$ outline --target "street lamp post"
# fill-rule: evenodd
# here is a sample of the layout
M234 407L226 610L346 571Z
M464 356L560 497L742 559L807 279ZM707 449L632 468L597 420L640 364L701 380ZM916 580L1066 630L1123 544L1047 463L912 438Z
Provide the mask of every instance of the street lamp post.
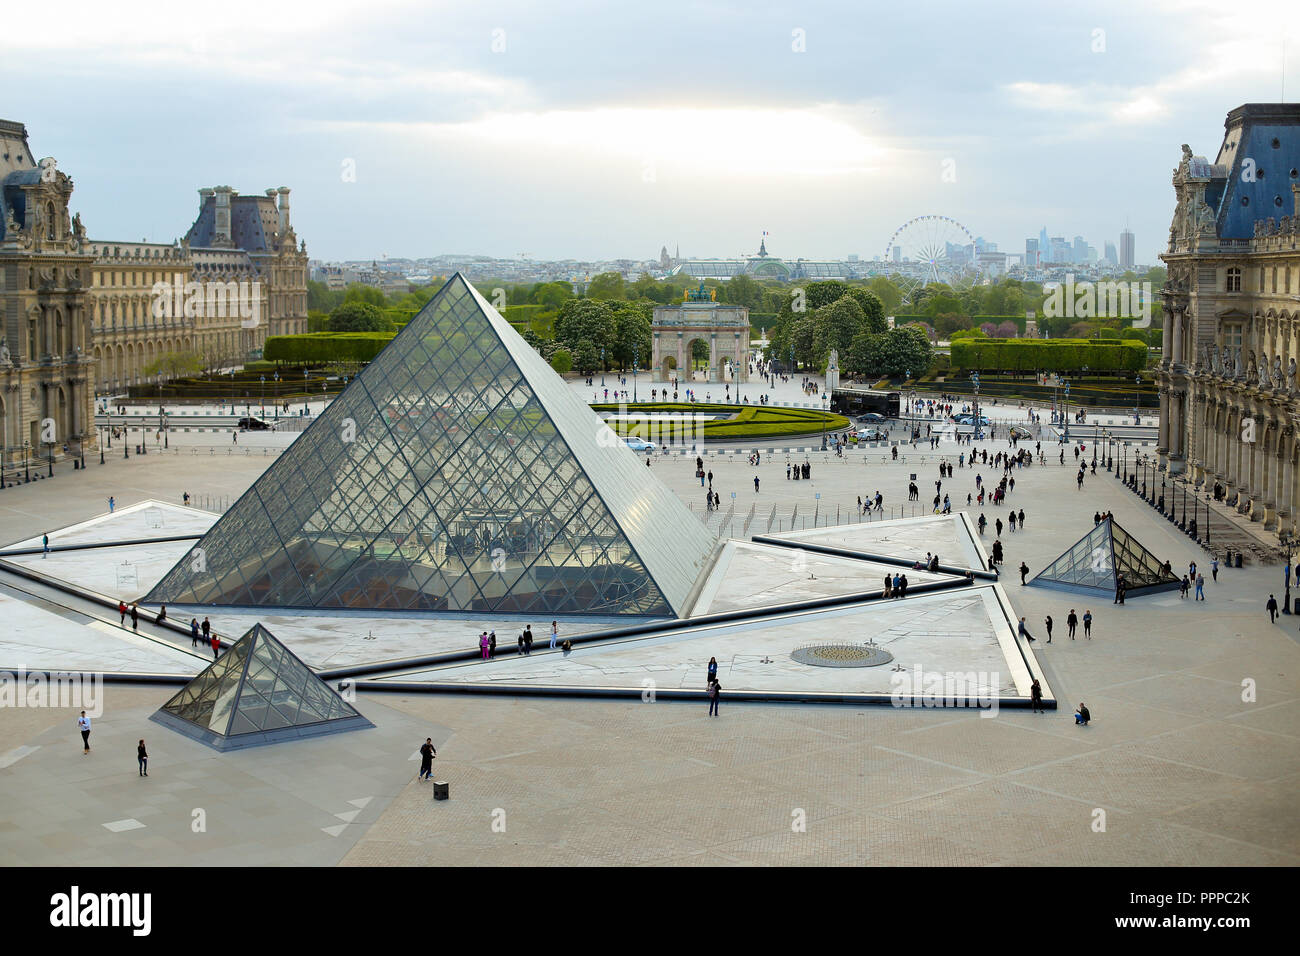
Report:
M48 477L53 477L53 468L52 468L54 457L54 451L55 443L52 441L47 443L49 447L48 456Z
M304 416L309 412L308 403L309 398L308 389L308 371L305 367L303 370L304 386Z
M634 359L633 368L634 390L633 400L635 404L637 400L637 375L639 359L639 346L634 346Z
M25 481L30 483L30 470L29 466L30 450L30 441L26 439L24 441L24 465Z
M1285 557L1285 591L1282 609L1283 614L1291 614L1291 561L1297 545L1297 540L1290 530L1279 531L1279 541Z
M260 413L264 418L265 414L265 376L263 373L260 377L261 392L260 405Z
M601 363L601 386L605 387L605 349L603 346L600 351Z

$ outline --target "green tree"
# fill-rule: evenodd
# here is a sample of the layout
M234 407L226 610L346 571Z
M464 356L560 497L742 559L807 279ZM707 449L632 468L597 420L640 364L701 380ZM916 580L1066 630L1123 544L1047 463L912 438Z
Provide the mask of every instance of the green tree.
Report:
M896 314L902 302L902 293L898 286L891 280L883 276L878 276L871 279L867 284L867 288L873 292L881 301L886 316Z
M804 286L807 309L812 311L834 302L848 293L848 286L843 282L836 280L826 280L811 282Z
M624 282L622 275L616 272L607 272L596 275L589 283L586 294L587 298L608 301L625 299Z
M567 282L556 281L547 283L540 283L534 287L531 297L533 303L542 305L549 310L558 310L567 302L576 298L575 297L571 284Z
M762 311L764 292L763 288L751 277L744 275L737 275L724 285L719 294L719 298L727 303L745 307L752 311Z
M370 304L380 308L385 308L388 304L387 298L381 290L375 287L358 283L351 283L344 292L343 303L357 302Z
M204 369L204 363L199 353L192 351L182 351L164 353L144 368L144 373L148 376L160 375L166 380L177 379L202 373Z
M569 299L560 309L554 324L554 336L557 344L573 349L584 339L590 341L598 351L604 349L607 365L613 358L615 326L613 317L614 311L611 303L589 299Z
M324 282L309 281L307 286L308 292L308 309L323 312L329 312L343 301L343 290L331 291Z
M877 294L870 289L856 286L848 288L848 294L855 300L862 310L868 331L874 334L883 334L888 328L884 304Z
M329 323L329 332L379 332L392 331L394 326L377 305L361 301L346 301L331 313Z
M819 367L827 360L832 349L838 350L844 356L855 336L863 331L870 331L863 309L856 298L848 293L838 300L820 308L812 315L813 337L812 346L812 361Z
M630 367L635 359L643 369L651 356L652 337L651 324L649 312L651 308L633 303L613 303L613 358L621 368Z
M572 355L568 349L562 347L556 349L551 356L550 363L553 369L558 373L562 375L567 373L573 368L573 360Z
M581 375L592 375L599 367L599 355L597 349L590 340L585 339L579 342L573 353L573 363Z

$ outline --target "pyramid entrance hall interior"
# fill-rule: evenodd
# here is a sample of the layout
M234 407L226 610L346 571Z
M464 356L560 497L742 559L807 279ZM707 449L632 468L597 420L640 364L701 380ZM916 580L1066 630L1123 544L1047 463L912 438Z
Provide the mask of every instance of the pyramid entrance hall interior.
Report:
M116 416L140 429L77 466L0 490L0 668L13 695L33 677L94 704L88 756L75 729L77 706L6 708L0 715L0 856L15 865L887 864L1001 865L1035 854L1062 865L1300 864L1292 801L1300 763L1300 651L1288 575L1251 520L1154 465L1170 446L1164 424L1121 408L1068 427L1013 401L979 406L991 426L940 428L923 391L903 394L898 418L856 441L860 423L833 417L839 402L763 373L758 347L702 296L656 314L657 350L635 384L640 402L690 353L687 335L711 335L708 387L790 415L830 411L829 425L803 434L646 443L623 439L586 376L559 373L463 274L456 273L345 386L266 415L276 427L239 429L245 407L173 409L164 444L155 448L156 400ZM432 772L450 798L438 800L418 769L426 737L438 751ZM124 787L144 738L154 788ZM187 815L200 792L215 826L193 840ZM508 848L481 823L501 807L512 819ZM833 824L791 831L791 807ZM1110 814L1104 840L1088 826L1094 807Z

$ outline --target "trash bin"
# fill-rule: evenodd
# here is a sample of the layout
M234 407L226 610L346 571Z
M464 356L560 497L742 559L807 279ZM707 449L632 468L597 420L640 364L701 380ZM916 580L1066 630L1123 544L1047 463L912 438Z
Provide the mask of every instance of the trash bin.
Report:
M1242 555L1239 551L1235 556L1235 563L1234 567L1240 569L1242 566Z
M433 785L433 795L435 800L445 800L449 799L449 784L445 781L435 781Z

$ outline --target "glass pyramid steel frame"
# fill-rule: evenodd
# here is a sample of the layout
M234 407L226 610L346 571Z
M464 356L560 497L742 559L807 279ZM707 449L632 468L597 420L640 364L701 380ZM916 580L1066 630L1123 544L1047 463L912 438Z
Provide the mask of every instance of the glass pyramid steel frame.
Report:
M150 719L221 751L374 726L358 712L262 626L258 623L154 714Z
M1119 574L1124 576L1127 596L1176 589L1180 586L1180 578L1163 572L1163 563L1112 519L1105 519L1028 583L1034 585L1114 595Z
M468 612L681 616L712 552L713 540L701 523L597 417L521 336L457 273L150 592L149 603Z

